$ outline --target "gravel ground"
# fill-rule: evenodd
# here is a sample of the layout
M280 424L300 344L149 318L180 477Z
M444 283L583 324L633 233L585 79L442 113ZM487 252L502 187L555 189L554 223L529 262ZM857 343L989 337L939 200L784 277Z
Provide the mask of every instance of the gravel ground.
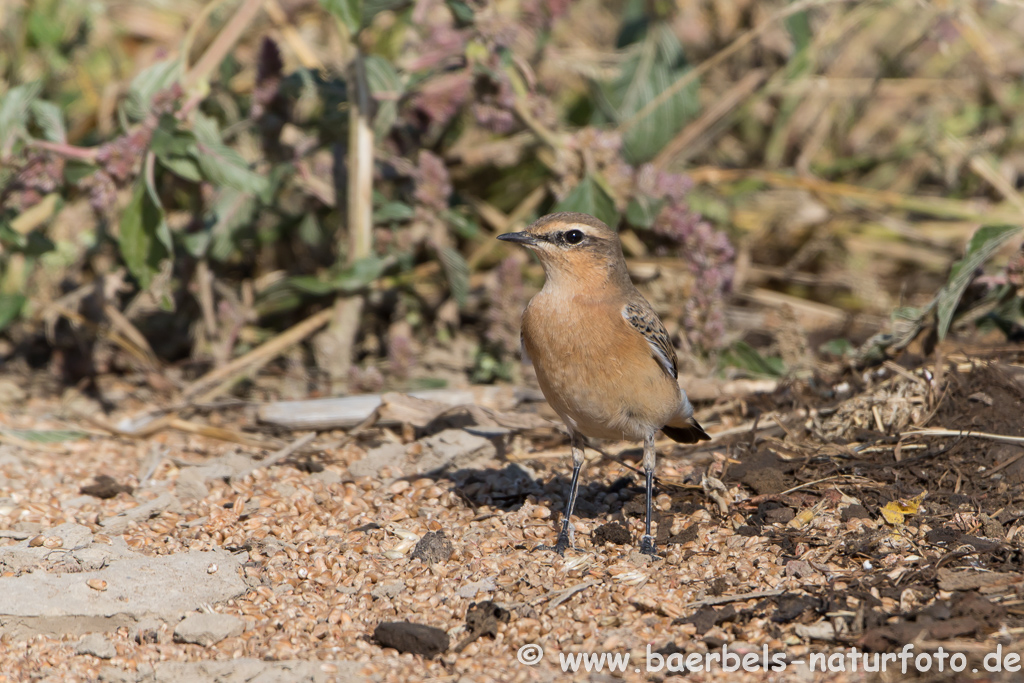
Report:
M440 437L421 428L366 429L348 441L344 432L321 432L313 445L317 459L296 456L267 468L258 464L270 451L169 430L139 440L98 434L51 443L37 443L38 431L78 427L67 401L33 398L5 408L0 416L0 584L7 599L0 601L0 680L122 681L258 680L663 680L680 675L691 681L721 680L723 672L647 672L648 651L672 661L722 650L788 663L783 672L728 673L728 680L861 680L863 673L813 673L798 663L813 652L847 653L849 647L895 653L911 642L917 654L939 647L969 656L968 679L1013 680L984 670L980 660L1001 644L1004 654L1021 651L1019 505L1017 480L969 491L979 472L974 450L951 456L947 439L924 440L901 456L948 451L915 464L931 487L927 495L893 458L893 433L916 423L915 400L927 414L931 394L968 403L969 381L935 393L919 370L874 374L848 398L811 411L793 386L767 402L780 419L763 421L756 441L741 410L717 414L711 433L735 433L700 450L663 446L657 498L660 557L652 560L635 552L643 521L637 449L587 463L576 525L576 550L561 557L536 546L553 544L569 469L563 439L552 429L534 428L523 435L496 430L444 442L474 451L444 473L416 474L417 463ZM410 622L441 629L451 642L446 652L430 657L382 646L374 631L384 622ZM560 653L630 653L625 672L562 673ZM861 422L881 428L875 445L846 433L822 436L841 407L848 432ZM206 571L160 578L160 566L187 553ZM247 411L208 415L208 422L227 429L251 425ZM393 456L372 475L352 476L348 466L389 452ZM129 399L103 418L111 424L146 407ZM52 576L68 583L55 598L29 582ZM536 665L521 664L516 653L535 643L545 651ZM1010 379L1007 410L1020 410L1023 391ZM1007 475L1013 469L1012 454L987 448ZM127 563L152 557L153 573ZM977 415L994 413L977 396Z

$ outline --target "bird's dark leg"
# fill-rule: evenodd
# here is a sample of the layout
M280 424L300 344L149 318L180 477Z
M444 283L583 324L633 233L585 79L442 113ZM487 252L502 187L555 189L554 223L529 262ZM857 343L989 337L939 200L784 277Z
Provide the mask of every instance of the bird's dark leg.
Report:
M571 442L573 461L573 471L571 479L569 495L560 532L555 546L538 546L533 550L553 550L562 556L566 548L574 548L574 530L571 520L577 497L579 475L584 461L583 437L576 433L571 433Z
M570 519L576 503L578 488L578 479L584 460L583 438L577 433L573 432L571 436L571 443L573 466L573 470L571 478L569 495L565 510L562 526L554 550L561 555L566 548L574 548L574 528Z
M654 442L654 433L652 432L645 437L644 444L643 465L645 473L646 509L645 532L641 539L641 553L656 556L655 541L651 532L653 489L653 482L656 460L656 452Z

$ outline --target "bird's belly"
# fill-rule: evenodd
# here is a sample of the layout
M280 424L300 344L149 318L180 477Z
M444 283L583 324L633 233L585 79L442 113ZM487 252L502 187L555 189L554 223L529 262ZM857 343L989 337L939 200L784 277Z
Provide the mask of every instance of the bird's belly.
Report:
M591 339L587 362L576 363L558 362L559 354L544 354L544 360L534 360L541 389L550 404L570 428L592 438L624 440L641 440L667 423L677 412L680 402L680 392L675 382L663 372L657 362L647 354L640 357L641 363L629 363L613 353L616 349L603 349Z

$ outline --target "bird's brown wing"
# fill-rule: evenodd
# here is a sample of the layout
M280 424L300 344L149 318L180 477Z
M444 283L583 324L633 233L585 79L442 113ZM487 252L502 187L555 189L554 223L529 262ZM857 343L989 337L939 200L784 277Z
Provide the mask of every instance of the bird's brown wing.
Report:
M678 377L676 353L666 330L663 324L648 302L641 300L628 303L622 310L623 317L639 332L644 336L652 351L652 355L659 363L664 371L674 380Z

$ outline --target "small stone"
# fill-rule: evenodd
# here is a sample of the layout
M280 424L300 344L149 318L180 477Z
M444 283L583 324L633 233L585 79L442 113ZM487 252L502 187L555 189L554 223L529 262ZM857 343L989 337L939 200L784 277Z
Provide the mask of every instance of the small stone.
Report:
M113 643L103 635L98 633L92 633L84 636L79 640L75 647L75 653L95 656L101 659L111 659L117 655L116 649Z
M209 495L209 489L206 483L209 473L210 468L204 467L188 467L181 470L175 483L175 492L179 499L186 500L201 500L205 498Z
M167 510L180 513L184 511L179 500L172 494L166 491L160 494L157 498L100 521L100 526L108 532L118 534L123 533L133 521L140 522L158 515Z
M489 577L482 580L470 583L460 586L457 591L458 597L473 600L479 592L492 592L498 589L494 577Z
M71 509L77 509L87 505L94 505L96 502L94 496L84 495L80 495L61 502L61 507L66 510Z
M434 627L406 622L381 622L374 631L374 639L384 647L394 648L400 652L407 652L432 658L448 649L449 645L449 638L445 631Z
M60 540L60 545L48 545L44 542L45 547L61 547L69 550L73 550L89 546L93 540L93 533L89 528L83 525L72 523L66 523L50 529L47 533L49 543L52 544Z
M133 489L131 486L120 484L112 477L108 475L102 474L94 477L94 483L80 487L80 493L103 499L115 498L120 492L131 493Z
M472 434L462 429L448 429L421 441L425 450L416 460L414 470L419 473L446 471L480 465L497 457L497 450L493 442L486 438Z
M318 481L327 486L334 484L340 484L343 480L340 474L330 469L324 469L324 470L310 475L307 479L314 481Z
M405 582L398 581L394 582L377 584L371 591L371 595L375 598L393 598L405 590Z
M429 532L424 535L416 545L411 555L411 559L419 559L425 564L433 564L439 562L447 561L454 552L454 548L451 542L446 536L444 530L435 532Z
M399 443L387 443L368 451L365 457L349 465L349 473L354 477L360 477L365 476L376 477L385 466L399 466L405 462L406 447Z
M204 646L209 646L227 638L241 635L244 630L244 621L235 616L223 614L198 613L189 616L177 625L174 631L174 638L175 642L192 643Z
M98 591L103 591L107 590L108 585L106 580L95 578L87 580L87 585L91 588Z

